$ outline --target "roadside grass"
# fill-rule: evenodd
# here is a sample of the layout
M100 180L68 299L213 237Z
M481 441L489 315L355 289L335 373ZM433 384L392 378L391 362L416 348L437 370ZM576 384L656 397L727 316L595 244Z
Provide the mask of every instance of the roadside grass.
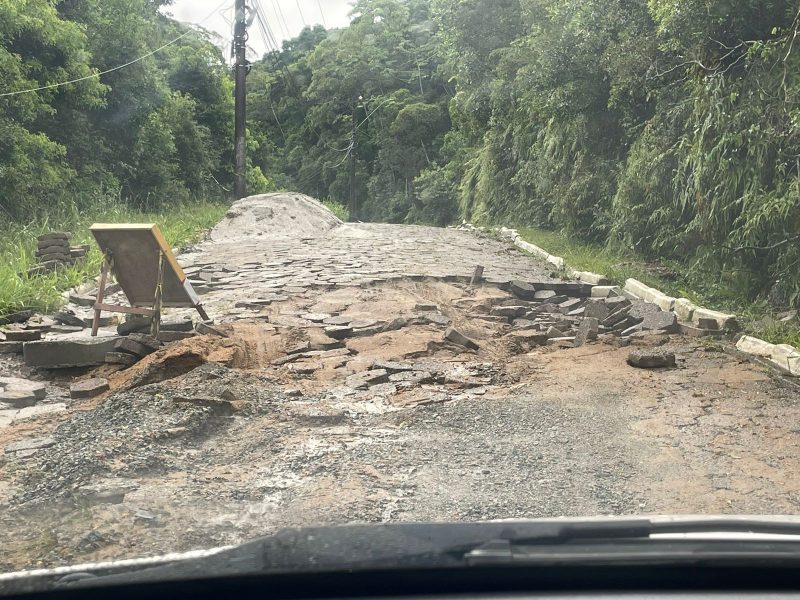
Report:
M322 204L332 212L339 219L344 222L348 222L350 218L349 209L344 204L329 198L330 199L322 200Z
M713 309L732 313L738 316L745 332L753 334L771 343L788 344L800 348L800 323L783 323L775 319L774 312L765 300L749 301L734 290L721 284L699 269L667 261L657 263L647 262L639 256L610 250L606 247L582 242L562 233L530 227L519 227L518 231L522 238L541 247L551 254L562 257L571 268L605 275L616 285L624 285L626 279L633 278L673 296L687 298L698 305Z
M197 240L222 218L228 206L220 202L201 201L167 207L157 212L137 211L121 204L116 198L109 197L93 201L89 207L74 207L50 211L34 216L28 224L0 222L0 317L24 309L51 310L63 303L63 292L97 276L100 266L101 256L88 230L93 222L132 223L157 223L171 247L179 247ZM27 271L36 265L37 236L52 231L66 231L72 234L71 245L90 244L90 250L86 258L71 266L46 275L27 276Z

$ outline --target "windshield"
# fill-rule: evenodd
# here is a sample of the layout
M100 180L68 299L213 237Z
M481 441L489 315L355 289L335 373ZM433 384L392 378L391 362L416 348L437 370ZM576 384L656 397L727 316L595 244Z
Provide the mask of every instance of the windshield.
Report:
M798 3L677 0L2 0L0 12L0 572L155 556L241 544L289 527L567 517L682 515L797 515L800 498L800 183Z

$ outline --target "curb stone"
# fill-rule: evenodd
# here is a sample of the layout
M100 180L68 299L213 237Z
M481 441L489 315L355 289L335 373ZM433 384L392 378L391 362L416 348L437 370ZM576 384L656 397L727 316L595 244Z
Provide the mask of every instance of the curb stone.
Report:
M663 310L674 312L681 323L698 329L701 318L705 324L711 321L716 323L719 333L735 331L738 327L736 316L697 306L685 298L674 298L631 277L625 283L622 293L630 299L647 301L657 305ZM788 344L775 345L751 336L741 336L735 347L742 353L762 359L779 369L782 373L795 377L800 377L800 350ZM568 275L583 282L597 286L610 286L610 280L603 275L580 271L576 271L568 266L563 258L551 255L541 247L523 240L516 229L502 227L495 231L499 237L513 242L515 246L539 257L560 269L564 269Z

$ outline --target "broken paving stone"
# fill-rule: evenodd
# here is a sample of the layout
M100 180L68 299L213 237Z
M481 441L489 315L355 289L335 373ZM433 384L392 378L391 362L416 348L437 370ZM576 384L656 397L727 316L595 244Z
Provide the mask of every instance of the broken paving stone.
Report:
M624 306L619 308L613 312L600 323L606 327L613 327L618 324L622 322L626 319L628 315L629 307ZM639 320L634 320L633 325L641 321Z
M142 358L150 354L155 351L151 347L128 337L118 339L114 347L114 351L119 352L126 352Z
M547 339L563 337L565 336L564 332L560 330L553 326L550 326L547 330L545 334Z
M397 384L401 387L411 387L418 385L432 382L434 378L432 373L427 371L418 371L408 371L392 373L389 377L390 382Z
M91 295L87 294L81 294L74 292L70 292L69 297L69 302L73 304L84 307L93 307L96 301L96 296Z
M576 309L580 307L584 301L579 298L568 298L562 302L558 304L559 309L568 312Z
M670 335L664 331L639 331L631 335L630 338L632 344L638 346L643 346L654 347L664 345L670 341Z
M127 366L131 366L139 361L139 357L125 352L108 352L105 357L105 362L109 364L115 364Z
M156 351L161 348L161 342L157 339L149 335L140 333L134 333L129 336L128 339L135 341L141 344L151 350Z
M162 320L160 324L160 331L165 332L190 332L194 331L194 323L190 317L173 318L175 317Z
M521 299L528 300L532 300L536 292L535 286L521 281L512 281L510 284L510 289L513 295Z
M445 332L445 339L453 343L468 349L477 350L479 349L479 345L475 342L452 327L449 327Z
M353 328L349 326L341 325L333 325L325 327L324 331L327 336L333 339L340 340L350 337L353 332Z
M213 322L199 322L195 327L196 332L201 335L212 335L220 337L228 337L228 335L224 333L220 330L213 326Z
M627 298L623 296L612 296L605 299L604 301L607 305L611 307L613 311L620 307L624 307L631 306L631 301Z
M522 318L520 319L515 319L512 324L515 328L520 329L525 329L538 328L540 324L536 321Z
M84 339L44 340L24 343L23 353L26 365L51 369L92 366L103 364L107 353L114 351L114 347L119 338L114 336Z
M621 336L625 337L630 336L642 330L642 324L636 324L621 331Z
M520 306L497 306L491 309L490 314L492 316L498 316L510 318L520 317L524 315L529 311L529 307L525 306Z
M676 313L660 311L645 315L641 324L643 330L657 330L666 331L670 333L674 333L678 331L678 323Z
M72 384L69 389L71 398L76 399L80 399L91 398L101 394L109 390L109 384L108 380L101 378L92 378Z
M388 381L389 377L389 373L384 369L372 369L372 370L359 373L347 377L346 382L346 386L356 389L366 389L367 387Z
M6 330L2 332L4 334L6 342L26 342L40 340L41 338L41 330Z
M597 337L599 324L598 319L591 317L585 317L581 322L576 332L574 342L574 347L582 347L586 342L595 340Z
M23 342L0 342L0 355L5 354L21 354L23 351Z
M193 337L196 335L194 331L190 331L186 332L182 331L160 331L157 338L160 342L167 343L184 340Z
M86 324L84 320L76 316L75 311L65 310L56 312L53 316L53 319L59 324L77 327L85 328Z
M288 369L293 373L300 375L310 375L325 367L320 362L315 362L313 363L301 363L289 364Z
M384 325L379 324L372 326L358 329L354 329L351 337L356 338L365 337L369 337L383 332Z
M78 333L84 330L84 327L57 324L50 327L50 333L59 334L71 334Z
M676 364L675 353L660 349L637 349L630 352L627 361L629 365L638 368L659 368L674 367Z
M304 341L288 348L285 351L287 355L297 354L309 351L311 349L311 345L309 341Z
M720 330L703 329L686 323L679 323L679 333L692 337L718 337L722 336L724 332Z
M51 436L46 436L42 437L25 439L11 444L3 449L6 454L12 454L19 458L30 456L38 450L51 447L55 444L55 439Z
M434 311L438 311L438 306L433 303L417 303L414 308L415 311L426 312Z
M546 341L546 345L549 346L568 348L574 347L575 336L566 336L564 337L556 338L552 338Z
M300 315L302 318L312 322L319 323L323 322L331 317L331 315L326 313L307 313Z
M347 420L347 413L343 410L315 403L293 403L289 409L289 413L293 419L298 421L316 425L324 425L328 426L344 424Z
M388 332L400 330L408 325L407 319L400 317L392 320L381 327L381 332Z
M414 370L414 365L410 363L406 363L394 361L375 360L372 365L373 369L381 369L385 370L391 374L394 374L404 372L409 372Z
M697 323L697 327L701 329L714 330L719 330L719 324L717 319L709 318L698 318Z
M436 312L426 314L419 317L419 321L423 324L431 324L439 326L446 326L451 323L451 319L443 314Z
M599 321L603 321L608 317L612 310L611 306L601 300L592 300L587 303L585 307L584 316L598 319Z
M557 292L553 290L546 289L544 290L540 290L535 292L533 296L533 300L548 300L557 296Z
M80 505L109 504L120 504L124 499L125 495L138 489L139 485L138 481L126 479L107 478L75 489L74 501Z
M351 323L352 319L351 317L343 316L333 316L323 320L323 323L327 325L339 326L348 325Z
M117 333L120 335L128 335L137 332L146 332L150 330L151 326L151 318L147 317L140 317L137 316L129 318L117 325Z
M661 308L656 304L645 302L636 302L631 305L629 313L632 317L644 319L648 315L661 312Z
M578 308L568 312L567 315L572 317L577 316L581 316L585 314L585 307L581 307L579 308Z

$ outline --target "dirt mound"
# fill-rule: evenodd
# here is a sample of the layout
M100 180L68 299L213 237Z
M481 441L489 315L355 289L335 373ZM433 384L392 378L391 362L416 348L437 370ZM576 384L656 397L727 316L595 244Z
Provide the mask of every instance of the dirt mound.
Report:
M218 242L251 237L290 237L305 238L322 236L342 222L317 200L301 194L280 192L249 197L234 203L227 213L224 220L215 227L211 234L211 239Z

